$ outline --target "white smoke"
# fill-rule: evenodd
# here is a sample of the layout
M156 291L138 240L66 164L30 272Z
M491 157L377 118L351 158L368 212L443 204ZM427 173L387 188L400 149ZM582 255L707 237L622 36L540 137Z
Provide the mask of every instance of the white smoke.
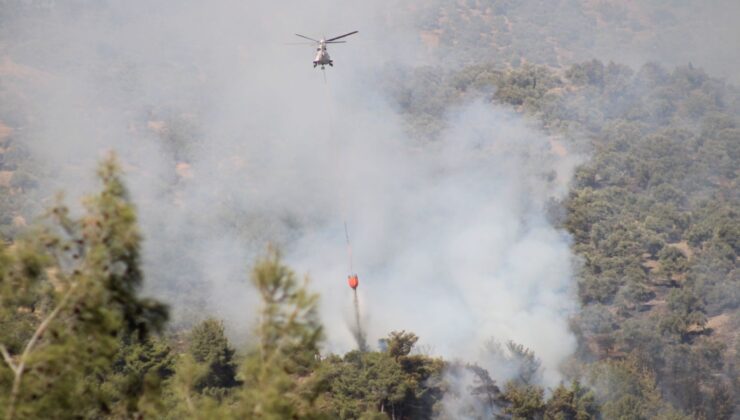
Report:
M545 383L552 384L558 380L557 364L572 352L575 343L567 328L567 318L573 309L571 259L567 235L554 229L544 216L547 200L563 193L576 159L551 154L547 138L514 113L478 101L450 113L451 127L439 142L420 150L398 147L399 142L372 141L364 134L346 133L346 151L352 164L343 181L348 184L353 196L346 212L353 234L356 272L360 273L360 290L370 338L380 338L392 329L412 330L442 355L476 360L480 349L491 336L515 341L535 350L545 366ZM339 282L345 270L342 258L342 225L336 220L328 220L325 228L297 237L292 255L297 266L311 271L325 302L325 319L348 319L349 289ZM330 337L344 337L337 350L346 350L352 343L343 324L328 322ZM501 370L478 359L496 377ZM554 179L548 183L546 175L555 173Z
M479 100L450 110L445 120L448 128L436 142L420 146L405 137L402 121L375 82L384 65L416 65L425 61L410 26L392 17L396 2L345 4L291 2L281 5L225 1L216 3L135 1L122 3L58 4L18 19L2 56L47 75L44 82L29 86L24 106L33 116L27 141L50 175L43 185L47 192L63 188L73 199L94 188L91 174L104 150L115 149L127 166L127 180L140 212L148 290L173 305L178 323L212 314L223 317L234 337L246 338L258 302L248 282L248 267L270 242L281 246L288 262L300 273L309 273L322 299L321 313L328 333L328 351L343 352L353 347L351 302L343 223L348 223L360 285L362 311L371 343L393 330L412 330L440 355L476 361L480 347L492 336L526 345L543 360L545 384L552 385L559 379L558 364L573 351L575 342L566 324L575 304L569 238L550 224L544 214L549 199L563 196L578 158L551 153L549 138L517 113ZM312 48L286 46L296 32L316 37L357 30L361 33L329 49L335 61L324 84L320 70L311 69ZM496 367L479 360L498 380Z

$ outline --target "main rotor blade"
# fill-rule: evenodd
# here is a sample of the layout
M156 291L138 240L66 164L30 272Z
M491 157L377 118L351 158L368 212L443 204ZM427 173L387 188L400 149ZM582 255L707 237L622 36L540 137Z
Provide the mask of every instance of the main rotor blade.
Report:
M326 44L331 44L342 43L346 43L346 41L326 41Z
M326 40L328 42L337 40L341 38L342 38L358 33L358 31L355 31L339 36Z
M296 36L307 39L313 41L317 43L321 41L319 41L309 37L298 34L295 34Z

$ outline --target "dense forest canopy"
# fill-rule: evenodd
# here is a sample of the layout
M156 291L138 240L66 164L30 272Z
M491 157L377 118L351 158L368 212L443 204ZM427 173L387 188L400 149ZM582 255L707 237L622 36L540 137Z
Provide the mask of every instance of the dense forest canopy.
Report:
M272 6L223 1L215 5L57 1L0 2L0 395L0 414L7 418L270 418L732 419L740 417L740 217L740 104L737 5L727 2L500 1L440 1L309 8L298 3L276 23ZM318 23L330 30L360 29L359 37L331 50L336 63L324 82L310 67L311 50L278 48L277 43ZM360 273L355 303L345 280L349 268ZM351 242L349 267L344 247Z

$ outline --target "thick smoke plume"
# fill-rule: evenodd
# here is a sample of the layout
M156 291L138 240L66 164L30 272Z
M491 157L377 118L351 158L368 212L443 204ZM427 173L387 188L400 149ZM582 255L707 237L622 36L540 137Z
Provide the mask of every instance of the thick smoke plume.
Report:
M515 112L478 101L448 111L445 131L436 142L421 145L408 139L393 105L373 83L384 66L424 63L412 24L394 18L395 2L348 4L291 2L277 7L266 3L137 1L25 5L8 22L1 58L37 75L15 81L25 89L17 104L29 115L25 139L46 176L41 183L44 191L66 190L70 203L92 188L93 166L105 150L114 149L122 156L145 236L145 272L149 291L174 306L175 321L185 323L212 314L223 318L235 338L247 339L258 300L249 285L247 271L252 260L271 242L281 247L291 266L312 276L312 288L320 293L330 352L353 349L352 291L346 285L343 220L352 230L364 326L371 343L393 330L413 330L434 353L479 362L501 380L494 362L478 356L490 337L518 342L534 350L543 363L545 384L558 381L557 365L573 351L575 341L566 324L574 305L572 259L567 235L551 226L545 211L550 199L563 196L578 157L551 152L552 140ZM325 84L319 71L311 68L313 49L285 45L296 32L319 38L358 29L360 34L329 50L335 61Z

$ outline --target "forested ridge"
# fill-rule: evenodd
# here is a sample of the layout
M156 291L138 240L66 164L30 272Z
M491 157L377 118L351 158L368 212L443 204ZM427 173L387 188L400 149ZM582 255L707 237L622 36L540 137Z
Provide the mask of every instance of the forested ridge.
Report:
M248 341L238 346L229 341L223 321L203 314L194 325L168 324L168 303L144 296L141 243L149 235L139 227L136 207L125 185L126 164L113 153L102 159L97 173L98 187L77 207L62 197L45 197L41 184L46 170L26 147L24 127L34 121L9 104L23 97L10 82L0 85L0 167L0 350L0 414L9 419L42 418L315 418L690 419L733 419L740 415L740 279L737 265L740 234L738 175L740 147L740 89L690 63L671 67L652 61L637 68L591 59L573 64L557 54L557 42L539 63L523 58L516 46L536 43L517 38L513 43L455 69L447 66L391 66L378 76L377 86L388 98L417 147L432 147L446 127L446 116L457 106L473 101L515 112L549 135L551 153L578 155L580 160L565 198L548 203L549 222L568 233L577 261L575 292L580 306L570 319L577 342L576 353L560 367L563 379L559 387L543 387L539 355L519 343L491 341L484 351L511 366L516 375L503 384L492 379L492 373L472 361L444 359L418 345L424 337L392 327L370 350L333 354L325 350L326 337L318 311L321 297L308 278L288 267L279 249L268 247L257 261L244 262L244 282L250 282L259 298L257 322ZM160 138L174 153L187 154L190 137L173 129ZM504 18L513 6L505 2L490 10ZM428 18L430 32L439 28L438 11ZM458 44L475 45L460 28ZM604 14L628 13L601 9Z
M737 166L738 142L738 89L690 65L667 69L652 62L635 71L626 66L592 60L560 70L529 64L510 71L495 70L495 66L473 66L454 73L417 70L407 90L394 89L401 101L419 96L431 77L443 80L443 88L418 103L412 100L406 105L412 132L425 128L425 121L436 121L443 111L443 104L478 95L495 86L489 100L514 106L522 113L536 117L557 140L559 134L586 137L573 148L590 150L591 158L579 167L563 210L556 209L551 216L574 236L573 248L582 259L578 279L578 294L582 307L571 326L579 338L578 360L641 370L650 375L664 399L691 416L703 418L730 418L736 404L740 286L737 269L738 207ZM630 397L613 388L606 409L644 395L644 388ZM644 419L657 415L635 405L630 414ZM620 417L608 411L607 418Z

